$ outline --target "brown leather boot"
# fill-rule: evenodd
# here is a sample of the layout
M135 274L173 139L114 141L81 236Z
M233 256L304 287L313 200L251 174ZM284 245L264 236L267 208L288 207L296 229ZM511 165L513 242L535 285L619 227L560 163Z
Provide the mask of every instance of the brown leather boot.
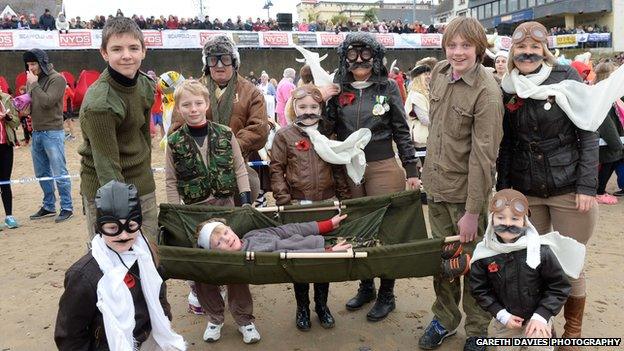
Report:
M586 297L584 296L581 297L569 296L564 307L564 316L565 320L564 331L561 338L581 338L581 333L584 309ZM578 351L582 349L577 346L562 346L557 350L562 351Z

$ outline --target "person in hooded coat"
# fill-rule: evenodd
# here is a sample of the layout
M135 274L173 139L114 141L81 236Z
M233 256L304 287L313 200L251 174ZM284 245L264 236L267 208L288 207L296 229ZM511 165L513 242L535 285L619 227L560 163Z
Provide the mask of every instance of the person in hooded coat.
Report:
M23 59L27 73L27 91L31 98L32 138L32 146L31 153L36 177L62 177L54 181L59 192L61 210L54 222L61 222L73 216L73 209L71 193L71 182L67 171L64 147L63 110L63 100L66 84L64 77L53 69L47 54L43 50L33 49L23 53ZM36 213L30 216L32 220L56 215L54 186L51 180L39 182L44 194L42 206Z
M362 182L358 184L348 181L353 198L388 194L405 190L407 185L411 190L420 188L418 160L415 155L415 149L410 137L402 99L395 81L388 78L388 73L384 64L385 48L372 35L362 32L348 34L343 43L338 47L339 67L334 78L334 83L340 85L325 88L326 94L332 95L327 104L326 115L318 129L327 135L336 134L337 140L344 141L347 137L360 128L369 128L373 137L364 149L367 165ZM366 316L369 321L381 321L395 308L394 279L382 279L376 303ZM376 298L374 280L362 280L357 295L346 303L347 310L357 310ZM393 146L393 140L396 144L402 166L397 163Z

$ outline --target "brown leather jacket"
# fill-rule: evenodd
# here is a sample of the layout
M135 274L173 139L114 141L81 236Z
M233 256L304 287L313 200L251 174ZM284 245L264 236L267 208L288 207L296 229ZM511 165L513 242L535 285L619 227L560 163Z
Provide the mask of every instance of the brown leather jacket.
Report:
M269 130L268 123L268 116L266 110L265 101L262 92L250 82L241 76L237 74L237 89L234 101L229 126L234 133L240 146L243 157L247 160L250 153L261 149L266 145ZM181 127L184 122L183 118L174 110L172 124L168 132L170 134ZM207 119L212 121L212 108L210 105L206 113ZM200 82L207 84L202 78Z
M249 154L254 151L262 149L265 145L268 135L268 118L266 110L265 101L263 95L259 89L246 79L237 74L237 89L229 125L236 137L241 149L243 157L247 159ZM206 114L208 119L212 121L212 107L209 108Z
M294 125L290 125L277 131L272 145L270 166L272 191L277 205L291 204L291 200L304 200L319 201L337 197L341 199L351 198L346 178L346 172L343 166L329 164L319 157L306 133Z

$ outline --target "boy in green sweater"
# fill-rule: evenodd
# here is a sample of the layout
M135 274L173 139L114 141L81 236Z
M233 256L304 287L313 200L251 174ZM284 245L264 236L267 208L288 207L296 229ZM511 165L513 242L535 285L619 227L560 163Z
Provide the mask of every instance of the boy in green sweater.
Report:
M155 184L151 168L151 141L149 127L150 111L154 98L155 83L139 70L146 53L143 34L134 21L124 17L115 17L107 21L102 31L101 55L108 65L99 78L88 90L82 104L79 116L84 142L78 151L81 156L81 190L90 240L95 234L95 205L94 201L96 190L111 180L115 180L136 186L140 197L143 221L143 232L149 240L155 241L157 226L157 208L155 194Z

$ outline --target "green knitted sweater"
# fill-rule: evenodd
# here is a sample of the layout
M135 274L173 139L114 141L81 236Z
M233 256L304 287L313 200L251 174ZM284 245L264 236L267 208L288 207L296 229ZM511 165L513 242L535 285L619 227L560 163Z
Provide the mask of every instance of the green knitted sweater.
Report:
M154 192L155 184L151 168L151 141L149 128L150 112L154 97L154 82L140 73L135 85L127 87L120 84L112 78L108 67L87 92L82 104L79 116L84 142L77 152L81 155L81 194L92 200L98 188L113 179L135 185L140 196Z

